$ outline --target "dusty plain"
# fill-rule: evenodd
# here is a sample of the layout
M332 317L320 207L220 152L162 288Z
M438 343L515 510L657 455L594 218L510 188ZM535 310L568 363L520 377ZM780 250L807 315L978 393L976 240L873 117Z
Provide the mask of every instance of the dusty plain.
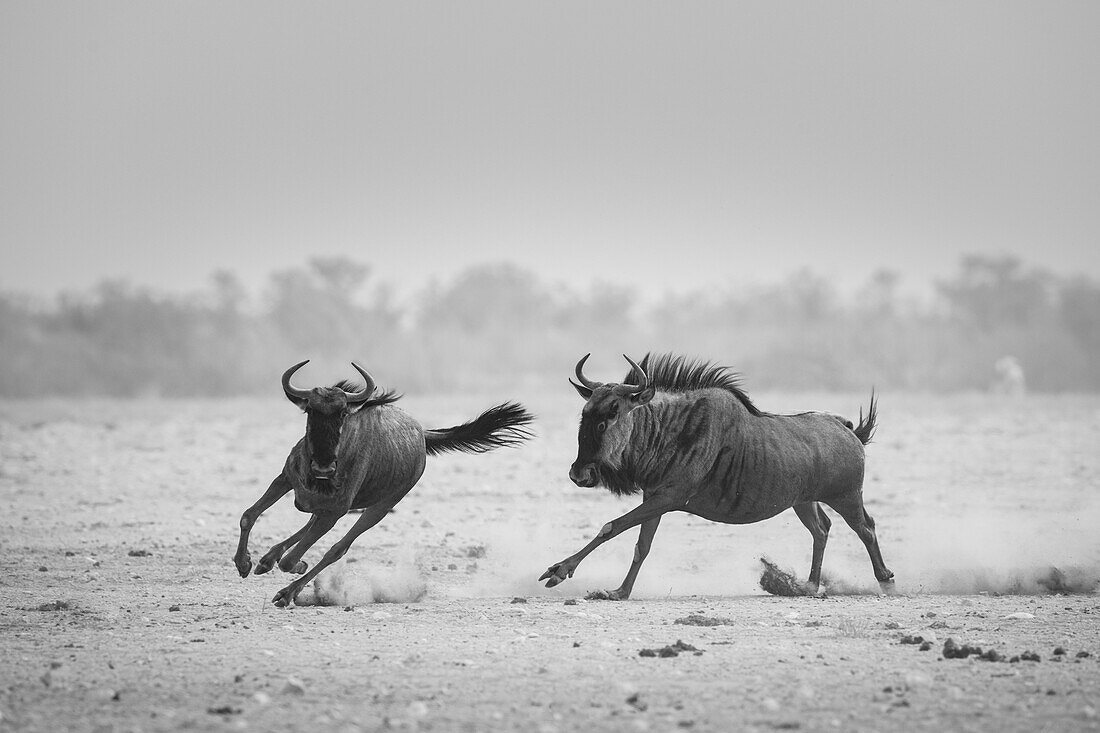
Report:
M880 596L862 546L836 515L824 566L833 582L823 597L782 598L765 595L758 586L761 554L803 576L809 567L810 537L791 513L748 527L717 525L679 514L664 519L631 601L585 601L586 591L616 587L630 562L635 531L606 544L581 565L573 579L547 591L535 579L637 501L571 485L565 474L575 454L579 400L564 388L559 394L409 397L398 404L428 427L450 426L503 399L519 398L539 414L538 437L521 450L431 458L420 485L323 578L327 604L275 609L269 600L290 578L277 572L241 580L231 564L240 512L265 490L305 422L275 389L267 399L221 401L65 401L0 403L0 731L350 731L402 730L649 731L803 730L1052 731L1100 729L1100 596L1087 588L1100 576L1100 396L959 397L881 394L880 431L869 449L865 493L887 563L897 575L897 595ZM760 408L775 412L823 409L854 416L867 395L754 394ZM250 542L254 558L305 522L286 498L259 521ZM1010 657L1033 651L1040 662L943 658L947 638ZM312 563L354 520L350 516L305 557ZM697 649L672 656L639 656L680 641ZM908 634L932 642L928 650L901 641Z

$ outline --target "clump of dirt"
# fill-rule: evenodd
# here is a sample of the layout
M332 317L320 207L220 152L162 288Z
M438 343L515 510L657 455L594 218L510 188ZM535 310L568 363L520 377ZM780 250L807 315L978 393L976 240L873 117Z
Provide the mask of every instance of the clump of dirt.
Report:
M724 617L710 617L700 614L691 614L685 617L679 618L674 621L674 624L709 627L723 625L732 625L735 623L732 619Z
M70 601L57 600L40 604L32 609L38 611L58 611L69 610L75 606Z
M764 567L759 583L761 588L771 595L792 597L812 595L807 586L790 573L781 569L765 557L761 557L760 560Z
M697 656L701 655L703 652L692 645L686 643L678 639L675 643L661 648L644 648L639 651L639 656L646 657L659 657L663 658L676 657L682 652L692 652Z
M994 649L984 650L979 646L974 646L967 644L960 645L955 642L953 638L948 638L945 642L943 650L943 657L949 659L956 658L961 659L973 655L981 660L994 662L1005 661L1005 657Z

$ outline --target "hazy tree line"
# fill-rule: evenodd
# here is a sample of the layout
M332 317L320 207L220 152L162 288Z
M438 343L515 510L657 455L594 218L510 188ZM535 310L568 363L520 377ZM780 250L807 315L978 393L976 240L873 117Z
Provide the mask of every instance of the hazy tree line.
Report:
M857 293L843 293L813 272L798 271L782 282L644 300L637 289L607 283L580 290L544 282L536 274L510 265L472 267L451 282L430 284L408 305L398 305L388 286L373 279L367 265L343 258L315 259L302 268L273 274L261 294L250 294L233 273L217 272L206 290L180 295L159 294L123 282L107 281L88 292L62 294L46 304L18 294L0 294L0 394L11 398L47 395L233 395L277 392L281 370L304 357L334 364L356 359L374 373L380 384L404 391L564 386L578 357L595 351L590 376L604 380L620 378L625 369L617 354L672 350L719 361L745 374L749 389L831 389L987 390L995 377L994 361L1010 354L1023 366L1028 388L1036 391L1100 390L1100 284L1090 279L1059 277L1011 258L962 258L956 275L937 283L933 300L915 301L900 295L898 273L879 271Z

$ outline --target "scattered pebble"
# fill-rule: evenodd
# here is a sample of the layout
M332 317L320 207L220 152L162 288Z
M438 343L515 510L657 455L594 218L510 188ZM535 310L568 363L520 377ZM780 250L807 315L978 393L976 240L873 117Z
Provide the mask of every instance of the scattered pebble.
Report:
M1008 614L1003 618L1013 620L1029 619L1033 619L1035 618L1034 614L1029 613L1025 612L1015 612L1017 613Z
M303 695L305 692L304 684L298 679L292 676L288 676L282 689L283 694Z
M524 597L513 597L510 603L513 604L525 604L529 601Z
M240 714L243 710L240 708L236 708L229 705L222 705L224 706L212 707L207 708L207 713L218 715L231 715Z
M640 694L636 692L626 698L626 703L640 711L644 711L648 709L648 705L640 699Z
M128 556L135 557L144 557L151 556L152 553L144 549L133 549L128 551Z
M891 630L895 630L900 628L900 624L895 621L889 621L885 623L884 628Z
M1076 658L1087 658L1091 656L1090 652L1083 650L1076 653Z
M169 605L168 611L171 612L178 612L182 609L181 608L179 604L174 604L170 606Z
M1061 656L1066 654L1065 647L1060 646L1053 648L1053 654L1056 656Z
M563 604L564 605L573 606L577 605L577 603L576 599L566 599Z

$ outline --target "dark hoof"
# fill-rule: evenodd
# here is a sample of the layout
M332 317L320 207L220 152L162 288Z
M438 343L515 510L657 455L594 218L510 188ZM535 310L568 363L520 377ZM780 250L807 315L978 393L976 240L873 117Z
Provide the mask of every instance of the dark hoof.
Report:
M289 567L289 562L285 561L281 561L279 564L280 570L287 573L300 574L305 573L308 568L308 564L304 561L299 560L293 567Z
M274 564L274 560L264 557L256 566L254 572L257 575L261 575L270 571Z
M559 584L568 578L572 577L575 568L570 568L563 562L549 567L539 578L540 581L546 580L545 587L550 588Z
M235 557L234 560L235 565L240 577L245 578L248 576L252 568L252 563L250 557L246 554L241 557Z
M294 585L281 589L272 599L272 602L276 607L285 608L293 604L298 592Z

